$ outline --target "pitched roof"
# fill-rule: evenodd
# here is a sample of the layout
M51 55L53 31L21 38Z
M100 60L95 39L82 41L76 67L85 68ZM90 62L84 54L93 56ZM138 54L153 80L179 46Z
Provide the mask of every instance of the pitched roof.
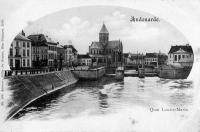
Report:
M193 53L192 47L188 44L184 45L181 45L171 46L171 48L169 52L169 53L173 53L181 49L187 52L192 53Z
M106 48L108 49L115 48L122 45L119 44L121 44L120 40L112 40L114 41L109 41L107 47Z
M144 57L144 55L142 54L131 54L130 60L131 58L131 60L138 59L143 59Z
M114 48L122 46L121 41L119 40L112 40L114 41L109 41L105 48L108 49L114 49ZM92 42L92 43L90 47L91 48L102 49L105 47L99 42Z
M157 58L157 53L146 53L146 56L144 57L149 58Z
M42 39L42 34L39 34L35 35L29 35L28 37L32 42L32 46L49 46L45 43L45 39Z
M72 52L77 52L77 51L74 47L73 45L65 45L62 47L67 48L72 48Z
M128 58L129 54L130 53L125 53L122 55L126 58Z
M92 42L91 46L90 47L92 48L103 49L103 45L101 43L97 42Z
M78 57L78 59L85 58L85 59L88 58L92 58L87 54L79 54Z
M38 41L43 42L44 41L48 43L50 43L57 44L57 43L53 41L50 37L46 36L43 34L32 34L34 35L30 35L27 37L33 41L38 42Z
M17 40L27 41L31 41L31 40L19 33L14 39Z
M99 33L104 33L108 34L109 33L104 23L103 23L102 27Z

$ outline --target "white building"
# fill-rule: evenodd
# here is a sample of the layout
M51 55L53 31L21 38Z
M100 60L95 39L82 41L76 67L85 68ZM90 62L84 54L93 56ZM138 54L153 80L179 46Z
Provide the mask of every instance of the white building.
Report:
M80 65L91 66L92 64L92 59L89 55L85 54L87 55L78 55L78 62Z
M76 65L78 60L77 59L77 51L74 47L73 45L64 45L64 61L67 66L69 66Z
M171 48L168 54L168 64L173 65L189 66L192 66L194 58L192 47L188 44L184 45L181 45L171 46Z
M146 53L145 60L145 65L157 65L158 63L158 53Z
M9 64L11 69L19 69L28 68L32 67L31 52L31 40L25 37L25 35L23 31L21 32L23 33L21 33L16 36L11 44L10 50L8 58L9 58Z

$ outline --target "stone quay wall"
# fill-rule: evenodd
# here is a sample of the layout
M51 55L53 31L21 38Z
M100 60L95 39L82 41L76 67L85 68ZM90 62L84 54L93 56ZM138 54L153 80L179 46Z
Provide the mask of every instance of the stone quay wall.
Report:
M67 71L59 71L47 73L38 74L34 75L27 75L13 76L9 78L8 79L8 87L12 92L13 90L9 104L10 111L9 111L7 119L11 119L12 118L25 107L34 101L46 95L58 90L62 88L67 88L67 86L70 86L76 83L78 80L70 70L65 70Z

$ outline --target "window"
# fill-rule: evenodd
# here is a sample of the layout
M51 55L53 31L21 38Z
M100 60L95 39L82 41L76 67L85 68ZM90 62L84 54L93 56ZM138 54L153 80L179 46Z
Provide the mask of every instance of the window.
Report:
M10 59L10 67L13 67L13 59Z
M23 42L23 47L25 47L25 42Z
M10 49L10 56L13 56L13 49Z
M185 58L185 55L182 55L182 58Z
M25 68L25 59L23 59L23 65Z
M19 43L20 42L16 41L16 47L19 47Z
M29 59L27 59L27 67L31 66L30 65Z
M177 55L175 55L175 61L177 61Z
M27 43L27 47L30 47L30 43L28 41Z
M11 49L13 47L13 43L11 43Z
M16 55L19 55L19 49L16 49Z
M30 56L30 53L28 49L27 52L27 56Z
M181 58L181 55L178 55L178 60L182 59Z
M23 49L23 56L27 56L24 54L26 54L25 51L25 49Z

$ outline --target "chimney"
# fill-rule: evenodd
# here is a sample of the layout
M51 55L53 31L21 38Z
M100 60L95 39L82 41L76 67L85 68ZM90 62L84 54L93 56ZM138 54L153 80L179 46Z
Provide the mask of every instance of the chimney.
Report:
M25 34L23 30L22 29L21 33L24 37L25 35Z

